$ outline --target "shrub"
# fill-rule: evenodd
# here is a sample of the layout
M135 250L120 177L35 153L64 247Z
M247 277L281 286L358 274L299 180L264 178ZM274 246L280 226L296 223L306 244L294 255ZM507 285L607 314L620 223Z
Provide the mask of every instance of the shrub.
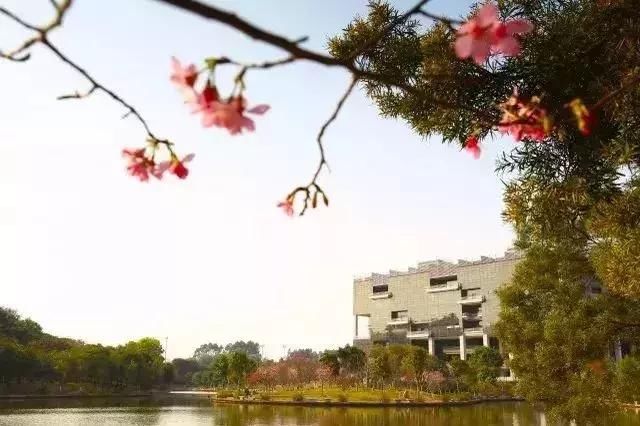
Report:
M259 394L259 399L264 401L268 401L271 400L271 396L267 393L263 393Z
M300 402L304 400L304 397L302 393L295 393L294 395L293 393L292 399L293 401Z
M337 395L337 400L342 403L344 403L348 401L348 399L346 395L342 393Z

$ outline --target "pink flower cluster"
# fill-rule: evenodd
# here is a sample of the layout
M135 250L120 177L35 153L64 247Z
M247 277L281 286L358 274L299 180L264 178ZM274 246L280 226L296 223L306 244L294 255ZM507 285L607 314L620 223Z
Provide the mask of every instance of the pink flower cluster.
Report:
M180 161L172 152L170 160L158 163L154 162L154 154L148 155L149 148L138 148L134 149L126 148L121 152L123 157L127 163L126 167L129 174L134 177L138 178L142 182L148 181L150 176L160 180L167 171L181 179L185 179L190 171L186 168L185 164L189 162L194 158L194 154L190 154L186 156ZM155 152L156 146L152 146L151 150Z
M501 132L512 135L516 141L520 141L525 138L537 141L543 141L549 134L553 126L553 121L545 109L540 106L540 99L534 96L527 101L523 100L515 92L505 103L501 104L503 115L501 120L498 124Z
M458 29L455 45L455 52L459 58L464 59L471 57L477 64L482 65L492 53L501 53L506 56L515 56L520 53L521 47L516 35L529 32L534 28L529 21L517 19L506 21L499 20L499 11L493 3L487 3L478 9L476 14Z
M211 76L207 76L205 84L201 91L197 91L195 87L199 74L194 64L183 66L176 58L172 58L173 71L170 77L171 81L176 84L183 95L186 103L190 105L193 113L202 113L201 122L204 128L213 126L225 128L233 135L240 134L243 130L254 131L255 127L254 121L245 114L262 115L270 109L268 105L258 105L247 109L247 102L242 93L242 84L239 92L224 99L220 97L216 86L211 83Z

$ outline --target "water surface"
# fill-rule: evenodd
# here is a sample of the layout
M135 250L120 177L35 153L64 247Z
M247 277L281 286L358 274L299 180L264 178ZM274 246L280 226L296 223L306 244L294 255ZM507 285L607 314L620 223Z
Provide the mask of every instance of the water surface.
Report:
M489 403L470 406L409 408L370 408L310 407L212 404L206 397L192 399L171 397L162 399L101 399L6 401L0 402L0 425L22 426L41 425L53 426L64 425L78 426L109 425L149 425L270 426L274 425L287 426L299 425L320 426L459 426L475 425L498 426L514 425L523 426L541 426L550 425L542 413L526 403ZM640 414L628 410L609 425L622 426L640 426Z

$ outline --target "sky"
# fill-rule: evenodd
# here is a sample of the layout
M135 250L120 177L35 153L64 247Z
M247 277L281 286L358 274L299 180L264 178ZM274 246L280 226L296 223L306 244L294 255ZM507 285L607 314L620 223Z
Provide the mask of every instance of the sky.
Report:
M64 25L51 36L60 49L140 110L156 135L173 140L179 153L196 153L187 181L171 179L143 184L125 174L121 148L143 146L145 134L135 119L121 119L123 109L101 93L80 101L56 101L56 96L88 88L87 83L43 48L34 48L32 59L25 64L0 63L0 303L38 321L48 333L104 344L116 344L150 335L168 343L168 358L187 357L202 343L253 339L264 345L265 356L279 357L288 349L310 347L317 350L347 344L353 338L352 291L353 277L393 269L404 270L422 260L500 256L512 244L513 232L501 219L503 185L494 172L496 156L513 144L501 138L488 142L479 161L434 137L427 140L414 133L405 122L381 118L374 104L358 89L324 137L331 171L320 179L332 205L291 220L274 206L293 188L309 181L319 158L314 137L350 80L346 72L305 62L247 74L247 97L252 104L269 103L273 109L257 120L255 133L232 137L219 128L204 129L186 109L168 79L171 55L193 62L224 54L245 63L284 57L283 52L250 39L226 27L148 0L77 0ZM366 1L224 0L212 2L291 39L308 35L307 47L323 50L328 37L345 27L356 14L366 14ZM2 4L34 23L47 22L52 15L48 0L2 0ZM0 19L0 48L8 49L29 34ZM457 17L467 10L469 1L433 0L430 11ZM402 10L414 5L412 1L395 1Z

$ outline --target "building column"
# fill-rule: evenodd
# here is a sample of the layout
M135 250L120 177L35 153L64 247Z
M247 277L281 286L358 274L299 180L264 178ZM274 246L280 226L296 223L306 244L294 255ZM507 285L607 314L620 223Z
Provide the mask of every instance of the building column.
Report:
M354 337L358 338L358 315L355 315L355 328Z
M616 361L620 361L622 358L622 346L620 340L616 340L614 348L615 358Z
M487 347L491 346L490 345L489 335L485 333L484 335L483 333L483 346Z
M435 355L435 342L433 337L428 337L428 353L431 355Z
M462 360L466 360L466 342L464 334L463 334L459 336L460 344L460 359Z

